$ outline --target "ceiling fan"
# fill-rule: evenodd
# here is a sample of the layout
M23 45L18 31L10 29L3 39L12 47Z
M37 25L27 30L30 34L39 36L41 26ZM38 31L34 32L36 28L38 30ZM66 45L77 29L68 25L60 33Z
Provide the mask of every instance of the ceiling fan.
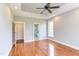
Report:
M48 3L42 8L35 8L38 9L44 9L44 10L40 12L41 15L44 11L45 10L46 10L50 13L52 13L51 9L55 9L61 7L59 6L52 6L51 8L50 4L52 3Z

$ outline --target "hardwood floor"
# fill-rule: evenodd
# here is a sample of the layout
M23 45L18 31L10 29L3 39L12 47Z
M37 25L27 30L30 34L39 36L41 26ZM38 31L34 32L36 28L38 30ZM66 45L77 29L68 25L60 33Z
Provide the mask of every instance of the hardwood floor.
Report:
M40 40L42 41L37 41L26 43L18 43L14 46L16 47L13 47L9 55L12 56L55 56L53 55L58 56L79 56L79 51L77 51L71 48L57 43L52 41L46 40Z
M12 56L47 56L48 54L48 41L46 40L42 41L38 41L26 43L17 43L13 49L12 50L10 54Z
M55 52L55 56L79 56L79 50L74 49L68 46L66 46L56 42L50 40L50 44L54 45L54 49L55 47L54 52Z

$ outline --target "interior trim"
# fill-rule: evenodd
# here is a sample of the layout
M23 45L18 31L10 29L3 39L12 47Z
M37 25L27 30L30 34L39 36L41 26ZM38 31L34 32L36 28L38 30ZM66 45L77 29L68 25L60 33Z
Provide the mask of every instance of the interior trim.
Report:
M47 38L50 40L63 45L67 46L74 49L79 51L79 47L75 46L65 43L58 41L54 38Z

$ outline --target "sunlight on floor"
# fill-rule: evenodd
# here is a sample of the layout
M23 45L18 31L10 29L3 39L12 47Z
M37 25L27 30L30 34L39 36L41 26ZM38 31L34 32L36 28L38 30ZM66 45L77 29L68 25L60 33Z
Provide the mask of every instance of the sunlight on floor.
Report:
M49 56L54 56L54 46L50 44L49 45Z

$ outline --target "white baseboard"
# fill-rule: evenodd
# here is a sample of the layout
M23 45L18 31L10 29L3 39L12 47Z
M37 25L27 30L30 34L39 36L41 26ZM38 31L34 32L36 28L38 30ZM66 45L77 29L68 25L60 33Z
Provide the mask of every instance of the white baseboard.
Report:
M33 42L35 40L24 40L24 42Z
M79 50L79 47L75 46L65 43L58 41L54 38L55 39L49 38L48 39L58 43L66 46L70 47L74 49Z
M12 49L13 45L12 45L8 52L8 56L9 55Z
M32 40L24 40L24 42L31 42L36 41L43 40L47 39L47 37L43 37L38 40L30 39Z

